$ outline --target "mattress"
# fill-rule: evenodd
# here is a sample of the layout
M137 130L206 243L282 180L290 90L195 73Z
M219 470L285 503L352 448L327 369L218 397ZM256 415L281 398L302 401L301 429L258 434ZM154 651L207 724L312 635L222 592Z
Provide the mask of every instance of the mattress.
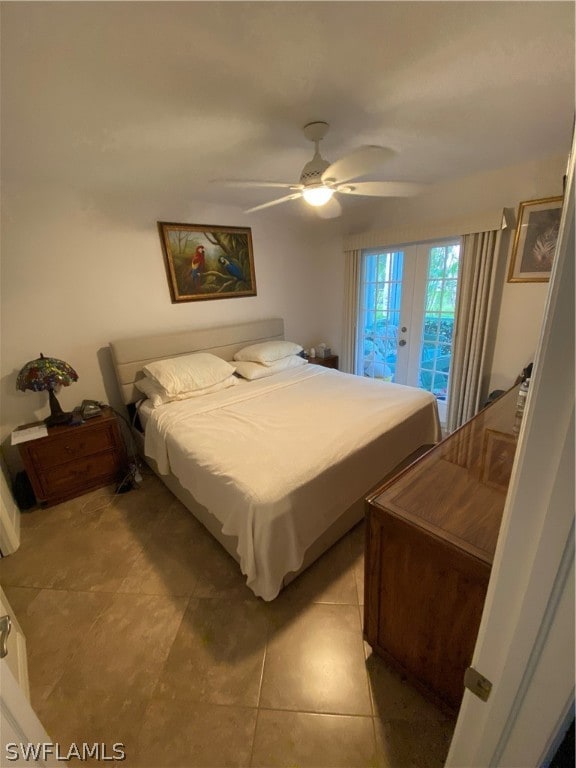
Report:
M152 410L145 403L139 410L145 426L145 454L155 462L160 474L170 474L221 522L223 533L237 538L240 566L252 591L265 600L272 600L279 593L285 575L300 568L307 548L356 500L420 445L438 441L440 434L435 397L422 390L351 375L319 366L307 365L199 398L171 403Z

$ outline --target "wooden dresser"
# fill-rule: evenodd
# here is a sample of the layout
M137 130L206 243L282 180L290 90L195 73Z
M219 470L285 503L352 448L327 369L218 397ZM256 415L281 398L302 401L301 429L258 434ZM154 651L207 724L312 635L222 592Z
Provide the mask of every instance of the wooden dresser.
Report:
M127 469L126 453L117 418L113 410L103 407L102 414L75 426L56 426L48 429L48 436L20 444L18 449L38 502L43 506L49 506L80 495L88 491L120 480Z
M518 437L513 432L518 387L514 387L367 499L367 518L364 636L375 652L398 668L437 702L452 710L458 709L462 697L464 672L470 664L481 617Z

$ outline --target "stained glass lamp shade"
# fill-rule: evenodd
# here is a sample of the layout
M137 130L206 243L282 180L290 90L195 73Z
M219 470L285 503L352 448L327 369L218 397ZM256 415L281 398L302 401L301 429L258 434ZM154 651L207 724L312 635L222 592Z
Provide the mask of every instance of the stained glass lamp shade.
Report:
M68 386L79 379L76 372L70 365L63 361L55 358L45 357L41 353L40 358L30 361L23 367L18 375L16 386L18 390L48 391L51 414L45 420L46 426L53 426L68 423L73 415L63 411L54 393L55 389L60 386Z

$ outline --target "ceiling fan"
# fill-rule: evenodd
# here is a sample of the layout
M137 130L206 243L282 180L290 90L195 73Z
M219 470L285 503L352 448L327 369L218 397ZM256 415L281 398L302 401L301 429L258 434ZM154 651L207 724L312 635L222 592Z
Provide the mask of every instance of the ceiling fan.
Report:
M415 195L424 189L423 185L405 182L379 181L356 181L356 179L371 173L391 158L395 153L391 150L380 146L370 145L362 146L331 164L320 155L319 144L329 129L328 123L316 120L303 127L304 136L315 144L315 152L313 158L304 166L298 183L256 181L226 180L219 182L230 186L283 188L292 190L290 194L248 209L245 213L252 213L275 205L302 197L309 204L319 208L329 202L333 197L334 193L378 197L401 197ZM337 216L340 211L337 205Z

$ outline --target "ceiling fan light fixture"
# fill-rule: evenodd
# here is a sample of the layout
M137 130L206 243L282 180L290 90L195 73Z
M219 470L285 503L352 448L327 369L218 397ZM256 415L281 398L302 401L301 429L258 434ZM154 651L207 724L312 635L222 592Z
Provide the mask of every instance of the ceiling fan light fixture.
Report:
M312 206L319 207L325 205L332 197L334 193L334 190L322 185L309 188L303 190L302 194L305 201Z

